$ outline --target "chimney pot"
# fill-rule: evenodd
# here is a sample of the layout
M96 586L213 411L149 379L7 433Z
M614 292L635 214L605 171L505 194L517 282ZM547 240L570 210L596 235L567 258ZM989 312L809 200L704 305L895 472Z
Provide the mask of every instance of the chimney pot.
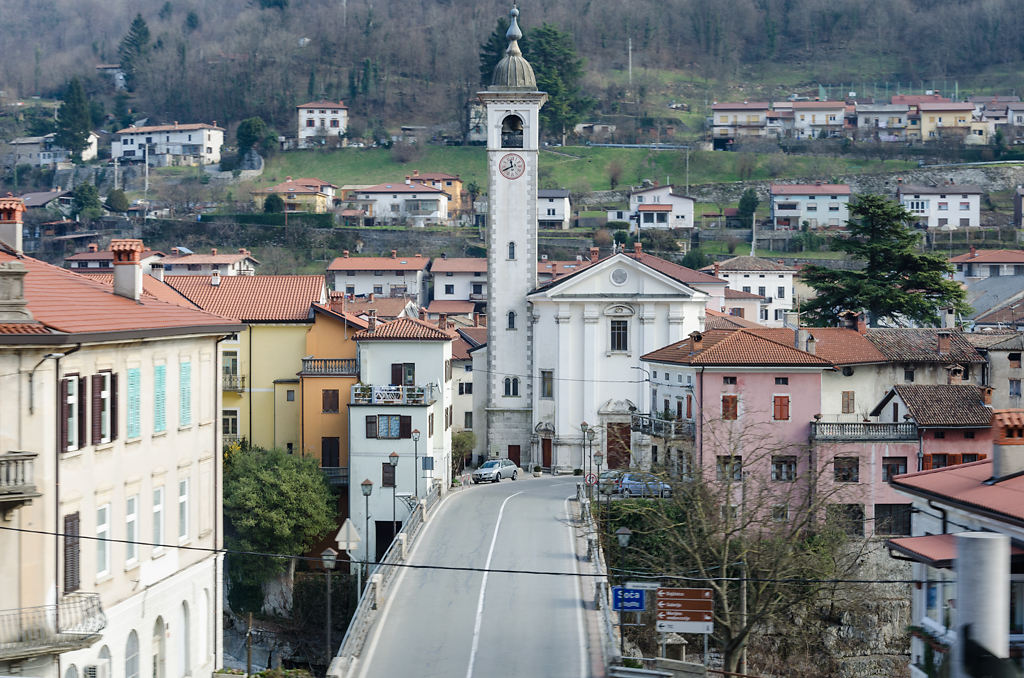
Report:
M161 261L156 261L151 264L150 271L150 275L157 280L163 282L164 280L164 265Z
M367 295L368 297L368 301L373 302L375 298L375 294L372 292L371 292Z
M713 273L714 277L718 277L720 272L720 264L717 260L713 265Z
M971 247L970 245L970 257L973 258L977 256L977 254L976 247L972 245Z
M595 246L596 247L591 247L589 251L590 255L590 262L595 263L599 260L600 252L599 248Z
M421 307L420 307L419 311L418 316L421 321L425 321L426 319L427 312L425 308Z
M635 254L641 254L642 252L642 243L638 242L634 243L634 250Z
M376 309L369 309L367 312L367 321L368 323L367 330L371 332L375 331L376 327Z
M343 250L343 258L349 258L350 254L349 250Z
M211 255L215 256L219 253L218 252L217 248L211 248Z
M211 273L210 285L215 287L220 285L221 280L219 271L214 270Z
M88 246L88 252L93 253L98 252L98 244L96 243L90 243Z
M689 338L691 342L691 354L702 350L703 335L699 331L695 331L690 333Z
M144 248L142 240L134 239L113 239L109 245L113 255L114 273L113 288L114 294L137 301L141 298L142 284L142 272L140 256Z
M396 257L397 259L397 251L393 249L391 251L391 258L395 259Z
M941 330L937 332L937 352L940 354L946 354L950 352L951 342L951 333L947 330Z
M443 330L447 329L447 325L448 317L447 313L439 313L438 318L438 328Z

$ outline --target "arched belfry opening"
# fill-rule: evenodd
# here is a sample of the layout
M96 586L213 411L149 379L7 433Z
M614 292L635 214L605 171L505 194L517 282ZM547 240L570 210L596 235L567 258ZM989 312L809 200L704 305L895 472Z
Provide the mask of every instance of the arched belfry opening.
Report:
M515 148L519 149L523 148L524 138L523 121L518 115L508 115L502 120L501 142L502 148Z

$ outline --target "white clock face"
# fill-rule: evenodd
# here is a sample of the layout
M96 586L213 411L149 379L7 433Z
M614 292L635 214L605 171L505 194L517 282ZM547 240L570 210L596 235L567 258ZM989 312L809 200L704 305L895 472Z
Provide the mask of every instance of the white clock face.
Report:
M516 179L523 175L525 168L525 160L519 155L512 152L501 157L499 161L499 171L506 179Z

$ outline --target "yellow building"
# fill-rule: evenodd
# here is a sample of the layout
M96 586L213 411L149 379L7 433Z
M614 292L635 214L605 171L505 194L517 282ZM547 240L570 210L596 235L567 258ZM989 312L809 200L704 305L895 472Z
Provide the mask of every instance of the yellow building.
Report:
M962 139L970 132L974 108L974 104L953 102L945 103L919 103L921 139L925 141L947 138L957 138Z
M458 175L453 175L442 172L429 172L421 173L415 169L409 179L432 187L442 191L448 195L448 215L458 215L469 210L471 206L468 202L468 195L466 202L462 200L463 188L463 183Z
M256 208L262 212L266 199L272 194L278 195L283 201L287 212L297 212L324 213L330 211L335 205L335 192L338 187L328 182L314 178L303 178L295 179L287 176L286 181L275 186L257 190L251 193Z
M221 415L225 443L245 440L252 445L294 452L300 449L300 418L299 376L307 350L306 332L313 326L312 305L326 303L324 275L258 275L222 277L214 285L210 276L168 276L165 280L186 298L204 310L223 316L239 319L247 329L219 343L223 370L223 401Z

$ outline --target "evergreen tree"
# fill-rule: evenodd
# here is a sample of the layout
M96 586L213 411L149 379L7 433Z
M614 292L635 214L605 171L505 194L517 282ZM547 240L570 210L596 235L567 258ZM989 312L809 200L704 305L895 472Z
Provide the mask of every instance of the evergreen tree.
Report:
M71 153L73 160L77 162L81 160L81 154L88 144L88 139L91 129L91 112L90 105L80 81L77 77L72 79L68 86L58 113L57 130L55 141L57 145L66 149Z
M236 139L240 158L246 154L250 149L255 148L264 152L273 147L275 135L261 118L257 116L243 120L236 131Z
M115 97L113 115L116 121L117 129L123 129L128 127L133 123L133 118L127 104L128 100L128 95L124 92L118 92Z
M753 188L747 188L742 195L738 203L737 216L745 226L751 222L751 219L755 213L758 206L759 202L756 192Z
M479 58L480 64L480 82L483 87L489 86L492 80L494 68L505 54L508 44L506 36L509 26L508 18L500 17L493 32L489 35L486 41L480 48Z
M107 196L106 206L111 212L124 213L129 209L130 205L125 193L122 189L112 189Z
M548 100L540 112L541 125L548 133L560 136L564 145L567 130L571 130L594 105L594 100L582 94L583 60L577 54L571 35L549 24L545 24L540 27L530 30L521 43L523 53L535 72L538 89L548 94Z
M917 251L922 236L912 229L913 216L899 204L880 195L863 195L850 206L851 218L848 224L848 235L833 240L833 249L847 253L849 259L864 264L861 270L845 270L816 265L805 266L801 273L805 282L817 291L817 295L800 306L805 318L820 325L836 325L841 311L867 311L869 325L873 327L884 321L888 324L910 321L923 325L939 324L938 309L952 307L959 315L969 312L964 289L951 279L952 267L944 257Z
M72 194L72 212L79 220L86 221L90 221L99 216L102 212L102 206L96 186L88 183L83 183L75 187Z
M130 26L128 32L119 44L118 51L121 69L125 74L127 88L133 91L137 83L138 70L142 66L150 47L150 32L146 23L141 14L137 14Z
M264 202L263 207L264 213L273 214L283 213L285 210L285 204L282 198L276 194L269 194Z

